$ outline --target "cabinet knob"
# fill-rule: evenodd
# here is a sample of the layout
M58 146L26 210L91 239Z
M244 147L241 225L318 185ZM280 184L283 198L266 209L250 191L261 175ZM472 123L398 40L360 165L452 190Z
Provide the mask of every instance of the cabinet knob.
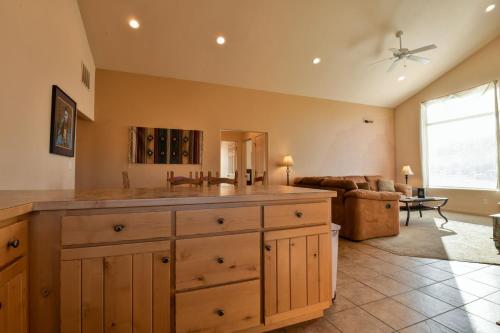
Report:
M271 245L265 245L265 249L268 251L271 251L272 247Z
M121 224L117 224L119 225L114 225L113 229L114 229L115 232L120 232L124 230L125 228L125 226Z
M221 225L224 224L225 221L224 218L220 217L217 219L217 223Z
M21 242L17 239L16 239L9 241L7 245L7 247L12 248L14 249L19 247L20 243Z
M299 210L295 211L295 213L296 217L301 218L303 216L303 212Z
M392 207L391 203L386 203L385 207L387 208L385 209L390 209Z
M225 315L225 313L224 309L217 309L216 312L217 315L221 317Z
M161 258L161 262L165 264L169 263L169 257L165 256Z
M216 261L218 264L223 264L224 262L224 258L222 257L218 257L217 256Z

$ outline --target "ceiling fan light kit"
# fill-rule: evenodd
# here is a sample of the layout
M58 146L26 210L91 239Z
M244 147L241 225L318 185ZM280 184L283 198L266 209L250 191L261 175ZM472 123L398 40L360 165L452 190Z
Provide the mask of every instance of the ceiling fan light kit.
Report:
M406 68L406 60L417 62L421 64L426 64L430 63L430 59L423 57L415 55L415 54L423 52L437 48L436 44L431 44L411 50L407 48L403 48L402 39L403 31L398 30L395 35L399 40L399 48L394 48L388 49L393 53L392 57L379 61L374 64L391 60L393 60L386 72L392 72L402 61Z

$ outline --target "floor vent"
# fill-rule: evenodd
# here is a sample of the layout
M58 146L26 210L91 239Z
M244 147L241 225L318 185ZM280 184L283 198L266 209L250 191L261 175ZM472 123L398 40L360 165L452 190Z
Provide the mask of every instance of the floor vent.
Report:
M81 80L83 84L83 85L87 87L87 89L90 89L90 72L84 63L82 61L82 69Z

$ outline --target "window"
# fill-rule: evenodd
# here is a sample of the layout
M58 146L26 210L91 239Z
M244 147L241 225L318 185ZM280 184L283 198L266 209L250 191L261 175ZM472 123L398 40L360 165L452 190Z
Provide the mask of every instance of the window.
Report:
M499 141L498 136L499 130L497 96L497 82L488 84L462 92L423 103L422 108L421 121L422 157L425 186L434 188L498 189L499 179Z

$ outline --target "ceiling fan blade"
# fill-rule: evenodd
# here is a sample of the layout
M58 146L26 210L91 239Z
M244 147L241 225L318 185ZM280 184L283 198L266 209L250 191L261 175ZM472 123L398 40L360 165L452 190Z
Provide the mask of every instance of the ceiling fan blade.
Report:
M426 64L430 63L430 59L423 57L413 55L409 55L408 54L407 59L410 60L421 63L422 64Z
M392 71L396 68L398 64L401 60L400 58L399 58L395 60L390 66L387 71L387 72L391 72Z
M368 64L368 66L371 66L384 62L395 59L395 57L388 57L390 58L386 58L372 63Z
M438 47L434 44L431 44L429 45L412 50L408 51L408 54L413 54L422 52L437 48Z

